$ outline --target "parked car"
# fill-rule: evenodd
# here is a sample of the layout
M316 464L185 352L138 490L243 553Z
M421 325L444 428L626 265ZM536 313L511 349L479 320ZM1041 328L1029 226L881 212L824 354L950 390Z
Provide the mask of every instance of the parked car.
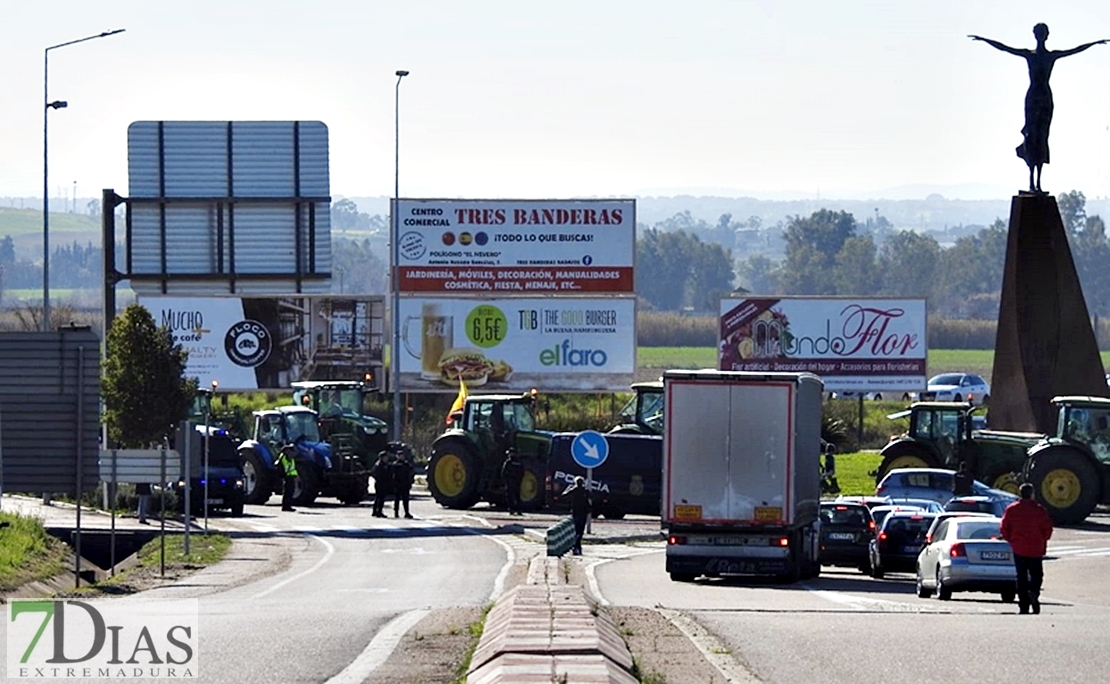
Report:
M986 513L997 517L1001 517L1007 506L1012 502L994 499L984 496L963 496L951 498L944 506L944 511L957 512L975 512Z
M876 496L898 499L917 498L931 499L943 505L954 496L954 471L940 468L900 468L889 471L876 488ZM1017 500L1018 496L1003 490L992 488L976 480L973 484L973 493L977 496L984 496L1009 503Z
M926 534L926 543L931 543L933 535L940 523L946 520L957 517L993 517L991 513L987 513L964 511L945 511L937 515Z
M930 378L925 392L910 394L910 399L917 401L949 401L960 402L965 401L974 405L980 405L989 402L990 394L990 386L980 375L966 373L943 373Z
M925 545L926 533L936 515L922 511L897 511L887 515L879 532L871 543L869 549L870 575L881 580L887 572L912 572L916 567L918 554Z
M861 572L868 573L869 566L868 555L870 542L874 537L876 525L867 506L861 503L845 503L828 502L819 504L820 524L820 563L824 565L858 567Z
M854 391L843 391L831 393L831 398L838 399L858 399L861 393ZM865 400L883 401L883 396L881 392L866 392L862 395ZM888 396L893 399L896 395L892 393Z
M929 512L940 513L944 510L943 505L932 499L914 498L901 498L895 499L891 498L892 504L897 505L916 506Z
M910 504L892 504L876 506L870 510L876 526L881 526L886 517L891 513L900 511L905 512L921 512L925 510L923 507Z
M937 527L930 542L921 552L917 559L916 586L918 596L924 598L932 593L941 600L949 600L953 592L976 591L999 593L1004 602L1013 602L1016 592L1016 574L1011 546L1000 537L1000 518L992 517L957 517L941 522Z

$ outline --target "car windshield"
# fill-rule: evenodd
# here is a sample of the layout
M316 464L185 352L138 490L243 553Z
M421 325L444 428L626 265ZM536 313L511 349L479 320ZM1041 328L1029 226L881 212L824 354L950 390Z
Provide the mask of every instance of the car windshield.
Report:
M229 438L225 436L213 436L208 440L207 449L207 456L210 467L234 467L239 465L240 458L237 452L233 441ZM200 439L204 439L203 434Z
M905 538L910 538L923 537L927 531L933 520L933 516L904 516L900 515L898 516L888 517L884 525L883 531L889 536L895 536Z
M944 508L948 511L993 512L993 504L988 501L964 500L954 499L948 503Z
M663 428L663 418L664 396L662 392L645 392L640 395L640 405L639 418L644 424L653 429L661 432Z
M821 523L834 525L867 526L867 513L865 507L856 505L822 505L820 509Z
M963 374L954 374L951 373L947 374L943 374L935 376L929 380L928 385L959 385L964 377Z
M956 537L962 540L988 540L1000 538L1000 525L999 521L967 521L958 523Z
M295 442L302 438L312 442L320 442L320 437L317 424L317 418L315 413L304 411L302 412L291 412L286 415L287 426L286 429L286 439L290 442Z

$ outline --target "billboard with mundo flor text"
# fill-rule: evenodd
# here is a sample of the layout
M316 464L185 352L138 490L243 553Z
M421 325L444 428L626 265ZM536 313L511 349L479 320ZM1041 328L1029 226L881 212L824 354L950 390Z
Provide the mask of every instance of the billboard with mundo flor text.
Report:
M396 199L400 293L437 293L497 296L506 295L634 293L633 273L635 250L635 201L631 200L468 200Z
M926 303L924 299L783 297L779 298L733 298L720 300L718 368L722 370L809 372L821 376L829 392L906 392L923 390L926 385Z

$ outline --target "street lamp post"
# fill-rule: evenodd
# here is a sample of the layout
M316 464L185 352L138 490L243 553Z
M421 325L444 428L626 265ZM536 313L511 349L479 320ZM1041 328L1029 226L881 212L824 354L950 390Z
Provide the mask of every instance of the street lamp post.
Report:
M48 92L48 60L50 51L56 49L99 38L103 38L124 32L126 29L116 29L51 46L44 49L44 101L43 150L43 300L43 309L42 330L47 332L50 328L49 277L49 206L48 171L48 114L51 109L58 109L67 107L67 102L59 100L50 102ZM110 248L106 244L105 249Z
M204 530L206 535L208 532L208 522L209 484L210 474L209 468L210 448L210 435L211 429L210 424L211 402L215 397L218 386L218 380L211 380L211 392L205 414L204 470L202 482L203 484L204 506Z
M401 441L401 400L399 363L400 359L399 348L400 344L399 291L400 280L399 273L399 219L397 215L399 194L399 87L402 79L410 73L405 70L396 71L397 80L395 88L395 187L391 218L392 229L391 244L392 330L391 358L393 393L393 427L392 432L394 441Z

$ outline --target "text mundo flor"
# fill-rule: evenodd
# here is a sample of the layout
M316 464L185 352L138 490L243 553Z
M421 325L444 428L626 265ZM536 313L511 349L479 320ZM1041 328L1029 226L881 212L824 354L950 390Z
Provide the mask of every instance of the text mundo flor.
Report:
M13 679L193 679L199 677L199 605L197 599L128 601L88 600L14 600L8 602L7 629L7 676Z

